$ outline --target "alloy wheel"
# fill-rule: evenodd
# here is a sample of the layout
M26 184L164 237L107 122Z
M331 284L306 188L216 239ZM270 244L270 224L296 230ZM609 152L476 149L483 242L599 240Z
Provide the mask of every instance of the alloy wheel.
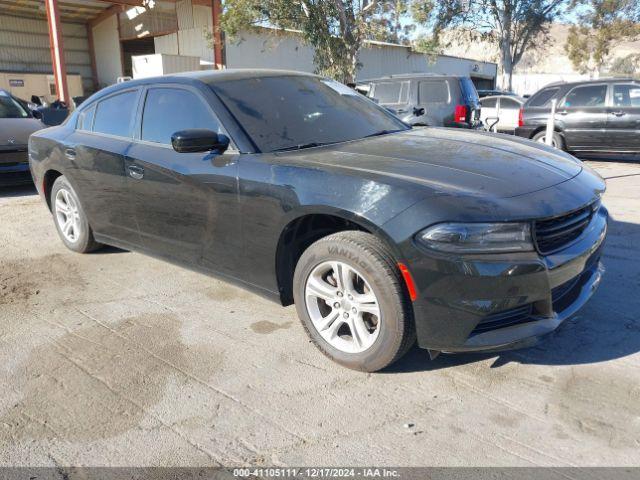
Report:
M81 234L80 215L77 202L72 194L66 188L62 188L57 191L54 206L57 223L63 235L69 242L74 243L78 240Z
M334 348L347 353L361 353L370 348L378 338L382 319L378 300L373 290L365 278L355 269L346 263L338 261L327 261L316 266L306 280L305 291L306 308L314 326L323 338Z

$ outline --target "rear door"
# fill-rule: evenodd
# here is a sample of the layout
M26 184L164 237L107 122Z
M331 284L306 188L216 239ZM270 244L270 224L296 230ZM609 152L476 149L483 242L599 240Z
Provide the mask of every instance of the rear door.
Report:
M211 269L225 272L226 260L232 258L228 251L239 241L236 233L237 217L235 211L237 204L237 157L231 149L222 155L215 152L179 153L171 147L171 136L178 131L197 128L210 130L222 133L222 127L211 107L198 89L184 85L159 85L148 88L144 94L144 103L139 116L139 125L136 132L136 140L129 151L126 161L129 187L144 248L155 255L189 264L203 264Z
M576 86L567 93L557 109L556 123L563 128L568 150L587 150L594 151L608 149L608 140L606 136L607 119L608 115L607 108L607 96L608 86L605 82L601 84L591 84Z
M514 131L518 125L519 112L522 105L516 100L506 97L500 97L500 118L499 129L503 131Z
M450 88L450 83L445 79L433 78L435 79L423 79L419 80L417 89L418 97L417 101L420 108L424 108L425 112L426 124L432 126L453 126L454 119L453 118L454 108L453 101L453 93Z
M640 84L636 83L621 83L612 85L612 89L611 106L608 113L607 132L611 149L618 151L640 151Z
M132 207L127 196L124 165L125 156L132 142L133 123L140 92L138 88L118 92L100 100L82 111L79 115L75 131L65 139L63 147L65 156L71 167L69 174L77 189L80 199L95 232L134 246L140 243Z

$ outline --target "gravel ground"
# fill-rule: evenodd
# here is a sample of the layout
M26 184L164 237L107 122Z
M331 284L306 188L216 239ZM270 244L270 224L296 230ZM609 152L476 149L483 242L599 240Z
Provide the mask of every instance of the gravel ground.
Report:
M347 370L329 362L308 341L292 307L286 309L219 281L137 254L110 249L98 254L80 255L67 251L58 239L50 215L32 189L0 190L0 465L191 466L254 464L277 465L533 466L640 465L640 162L589 161L608 181L606 201L613 219L604 258L607 274L590 304L546 342L532 349L492 355L442 355L434 361L417 348L389 371L370 375Z

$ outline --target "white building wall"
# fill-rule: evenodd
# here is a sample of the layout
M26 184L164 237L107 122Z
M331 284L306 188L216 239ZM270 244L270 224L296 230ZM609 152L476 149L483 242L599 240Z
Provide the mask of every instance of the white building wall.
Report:
M100 86L110 85L116 83L117 77L123 75L121 59L121 49L118 30L117 17L114 15L102 21L93 28L93 33L94 47L98 80Z

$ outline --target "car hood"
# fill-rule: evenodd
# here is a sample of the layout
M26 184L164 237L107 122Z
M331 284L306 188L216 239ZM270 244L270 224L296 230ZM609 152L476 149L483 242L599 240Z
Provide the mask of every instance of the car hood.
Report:
M298 152L304 159L305 164L313 163L346 171L358 172L362 175L380 176L424 186L434 195L472 195L505 198L518 196L548 188L573 178L582 171L582 164L572 156L544 145L503 135L487 134L459 129L422 128L400 133L380 136Z
M24 146L28 144L28 139L31 134L46 127L43 123L36 119L32 118L0 118L0 147L17 146Z

